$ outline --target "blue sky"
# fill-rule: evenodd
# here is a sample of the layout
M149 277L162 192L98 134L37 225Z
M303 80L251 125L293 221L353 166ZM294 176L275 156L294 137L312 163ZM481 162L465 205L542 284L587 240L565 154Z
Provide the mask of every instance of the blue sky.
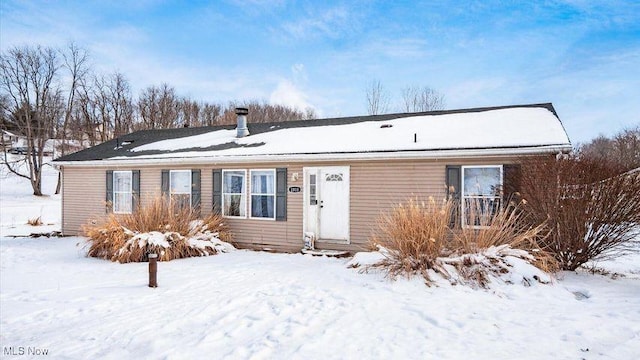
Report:
M121 71L129 79L135 95L145 86L169 83L182 95L214 102L253 98L302 107L311 106L323 117L366 114L365 90L372 80L379 80L392 97L391 111L398 111L402 88L409 86L429 86L444 94L447 108L458 108L546 102L552 101L573 142L584 142L600 134L611 135L626 127L640 124L640 1L584 0L550 1L347 1L343 2L321 1L252 0L246 1L48 1L36 2L0 0L0 50L22 45L36 44L64 47L70 40L90 50L94 69L103 72Z

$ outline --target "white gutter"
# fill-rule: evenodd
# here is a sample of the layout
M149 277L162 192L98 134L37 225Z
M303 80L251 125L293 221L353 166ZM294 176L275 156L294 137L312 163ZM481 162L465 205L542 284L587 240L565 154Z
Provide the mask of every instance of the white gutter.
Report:
M248 155L173 157L169 155L158 157L121 157L102 160L53 162L55 165L79 167L98 166L130 166L160 164L190 164L235 163L284 162L321 161L321 162L363 160L375 161L392 160L427 159L473 157L492 157L533 155L547 153L551 154L568 152L572 149L571 145L550 145L546 146L511 148L480 149L407 151L374 152L344 153L299 154Z

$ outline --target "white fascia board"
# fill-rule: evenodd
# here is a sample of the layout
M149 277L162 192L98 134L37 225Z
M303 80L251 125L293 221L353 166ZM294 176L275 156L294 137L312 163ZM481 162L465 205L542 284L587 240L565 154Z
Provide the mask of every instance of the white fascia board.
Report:
M371 152L351 153L294 154L254 155L239 156L235 155L224 156L164 157L133 157L129 158L125 157L113 159L85 161L75 161L55 162L55 165L79 167L96 166L125 166L193 164L253 163L300 162L308 161L321 162L360 160L376 161L418 159L438 159L443 158L523 156L541 154L567 153L572 149L571 145L551 145L547 146L484 149L463 149L412 151Z

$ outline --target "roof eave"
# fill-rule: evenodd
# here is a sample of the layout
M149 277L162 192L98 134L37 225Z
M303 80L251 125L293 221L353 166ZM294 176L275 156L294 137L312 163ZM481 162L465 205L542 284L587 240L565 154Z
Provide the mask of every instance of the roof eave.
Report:
M306 161L322 162L333 161L351 161L366 160L373 161L419 159L459 158L464 157L476 158L481 157L523 156L550 153L568 153L572 148L570 144L560 144L558 145L526 146L522 147L498 148L466 149L426 150L418 151L367 152L304 154L241 155L215 156L169 157L141 158L137 157L82 161L55 161L55 165L62 166L84 167L89 166L133 166L159 164L201 164L224 163L252 163Z

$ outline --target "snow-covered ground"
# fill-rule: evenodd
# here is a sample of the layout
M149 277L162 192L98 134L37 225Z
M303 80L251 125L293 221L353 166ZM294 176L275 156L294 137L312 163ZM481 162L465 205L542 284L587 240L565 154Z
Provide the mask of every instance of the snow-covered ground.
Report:
M584 272L559 274L559 279L550 285L534 284L533 286L495 284L490 291L446 285L428 288L418 278L391 282L380 273L362 273L347 266L348 260L300 255L239 251L207 257L159 263L158 288L147 288L147 263L119 264L85 257L83 238L15 238L6 235L7 230L33 232L31 227L24 227L17 213L29 217L40 215L41 210L58 203L59 197L33 199L28 186L2 178L0 201L2 205L2 236L0 237L0 339L5 359L22 351L47 350L50 358L213 358L229 359L635 359L640 354L640 255L598 264L604 268L614 268L627 276L614 278ZM5 226L5 214L15 214L14 227ZM15 210L5 213L5 205ZM45 220L50 210L42 210Z
M42 181L42 192L46 195L39 197L33 196L33 190L28 179L20 178L9 172L4 163L0 163L0 236L21 235L33 233L44 233L60 229L61 208L59 195L54 195L59 173L49 165L44 166ZM44 225L35 227L27 225L27 220L38 218L40 217ZM8 154L9 162L18 159L17 155ZM23 169L21 173L28 174L28 170Z

